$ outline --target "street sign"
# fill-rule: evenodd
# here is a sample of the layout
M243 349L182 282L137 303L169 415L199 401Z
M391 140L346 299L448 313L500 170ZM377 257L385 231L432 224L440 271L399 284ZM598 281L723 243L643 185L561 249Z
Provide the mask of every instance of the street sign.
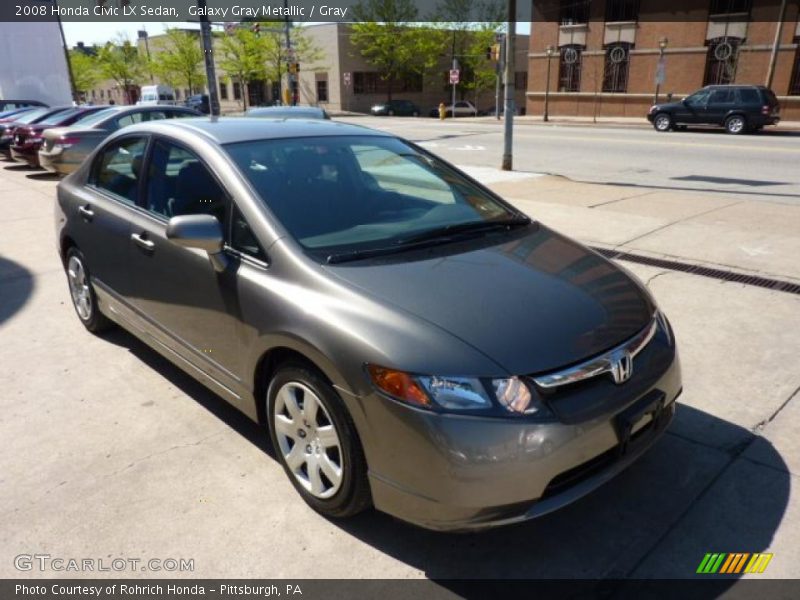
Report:
M450 84L455 85L459 83L460 77L460 71L457 69L451 69L449 72L449 78Z
M351 85L351 72L344 72L343 77L345 86L347 86Z

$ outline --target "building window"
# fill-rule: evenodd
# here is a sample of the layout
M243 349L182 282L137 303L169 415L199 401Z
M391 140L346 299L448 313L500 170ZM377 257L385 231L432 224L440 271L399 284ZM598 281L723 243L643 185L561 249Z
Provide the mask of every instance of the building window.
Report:
M353 72L353 94L375 94L388 92L388 81L382 78L378 72ZM405 93L422 92L423 80L421 73L409 73L395 79L392 88L392 92Z
M788 93L790 95L800 95L800 47L798 47L795 57Z
M605 22L638 21L640 0L607 0Z
M723 38L716 38L710 41L707 57L704 81L704 85L726 84L730 84L734 82L736 74L739 46L742 40L739 38L725 37Z
M515 74L515 90L527 90L528 84L528 75L527 71L516 71Z
M751 9L752 0L711 0L709 12L710 15L721 15L743 13L749 14Z
M576 92L580 90L581 68L581 54L582 48L578 45L568 45L560 48L559 75L559 91L564 92Z
M228 100L228 86L226 82L220 82L219 87L219 91L220 99L223 100Z
M233 94L234 100L241 100L242 96L241 89L241 84L238 82L234 82L233 85Z
M316 80L317 102L321 103L325 102L326 104L328 101L328 80Z
M590 0L560 0L559 7L559 20L562 25L571 25L584 23L588 23L589 19L589 12Z
M627 92L629 66L630 44L626 43L617 43L609 46L606 50L602 92L623 93Z

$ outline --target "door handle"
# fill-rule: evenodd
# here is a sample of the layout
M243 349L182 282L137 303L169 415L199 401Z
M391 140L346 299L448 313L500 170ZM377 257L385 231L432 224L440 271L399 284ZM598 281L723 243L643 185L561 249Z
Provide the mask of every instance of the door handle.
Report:
M155 243L152 241L147 239L142 235L134 233L135 234L131 234L131 239L144 250L151 252L155 249Z
M94 216L94 211L91 210L90 205L80 206L78 210L82 218L87 221L91 221Z

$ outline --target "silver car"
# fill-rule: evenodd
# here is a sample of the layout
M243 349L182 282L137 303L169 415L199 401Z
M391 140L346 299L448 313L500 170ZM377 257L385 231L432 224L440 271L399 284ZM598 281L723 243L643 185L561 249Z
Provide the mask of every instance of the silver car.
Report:
M532 220L460 171L416 145L385 133L330 121L209 118L152 122L128 127L110 136L77 171L58 184L57 241L77 316L89 331L98 332L112 323L120 324L267 429L288 478L309 506L330 517L351 516L370 506L430 529L478 529L532 518L567 504L602 484L635 460L660 437L673 416L682 381L674 337L668 321L640 282L596 253Z

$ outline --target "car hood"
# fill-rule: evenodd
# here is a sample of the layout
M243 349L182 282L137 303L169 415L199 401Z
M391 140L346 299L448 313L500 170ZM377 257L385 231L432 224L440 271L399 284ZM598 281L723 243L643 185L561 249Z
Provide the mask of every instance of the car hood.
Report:
M637 333L650 321L655 311L654 303L642 286L623 270L585 247L540 225L534 225L496 244L490 241L465 249L470 243L459 243L372 260L325 266L326 270L346 282L452 334L475 348L513 374L535 374L558 369L609 349Z

